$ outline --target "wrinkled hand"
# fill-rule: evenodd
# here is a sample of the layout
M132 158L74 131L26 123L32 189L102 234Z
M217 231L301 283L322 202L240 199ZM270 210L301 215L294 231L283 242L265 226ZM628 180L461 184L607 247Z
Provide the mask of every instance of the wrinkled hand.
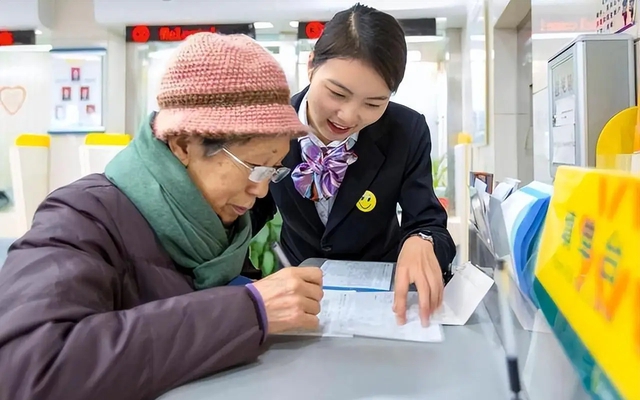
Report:
M315 267L294 267L283 269L267 277L252 283L262 297L266 311L268 323L268 333L271 334L300 329L309 330L317 329L319 325L318 315L320 311L320 301L323 297L322 280L322 269Z
M429 317L441 306L444 286L441 270L433 248L433 244L428 241L418 237L410 237L405 242L401 250L397 263L395 275L395 292L393 310L396 315L396 319L399 325L406 324L407 298L410 284L414 283L418 292L421 323L424 327L428 325Z

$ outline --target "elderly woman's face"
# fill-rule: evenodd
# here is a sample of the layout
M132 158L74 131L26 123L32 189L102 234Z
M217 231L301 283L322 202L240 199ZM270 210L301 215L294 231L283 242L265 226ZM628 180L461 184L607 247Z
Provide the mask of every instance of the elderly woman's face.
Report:
M229 153L220 151L213 155L207 156L206 149L198 138L174 137L169 139L169 145L172 151L185 166L192 180L203 194L205 198L225 225L230 225L241 215L249 211L254 205L256 198L262 198L267 195L270 179L266 179L259 183L252 182L249 178L250 170L232 157L237 157L240 161L250 166L280 167L282 160L289 151L289 138L285 137L271 138L255 138L240 144L232 144L224 147Z

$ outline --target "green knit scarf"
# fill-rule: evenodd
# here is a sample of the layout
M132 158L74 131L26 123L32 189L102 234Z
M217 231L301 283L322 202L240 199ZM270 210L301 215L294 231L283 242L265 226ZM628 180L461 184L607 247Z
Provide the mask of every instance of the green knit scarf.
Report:
M193 270L196 289L204 289L226 284L239 275L248 250L251 237L251 226L249 214L245 214L237 220L232 233L229 238L221 221L190 178L184 165L178 160L165 143L155 138L152 131L153 114L143 124L134 140L107 165L105 172L107 178L129 198L141 213L154 231L163 247L169 254L175 263L182 267Z

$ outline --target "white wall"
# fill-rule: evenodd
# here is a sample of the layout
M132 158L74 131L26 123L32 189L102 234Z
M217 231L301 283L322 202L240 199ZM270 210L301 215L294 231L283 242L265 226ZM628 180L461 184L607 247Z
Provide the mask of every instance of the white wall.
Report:
M123 33L115 34L94 22L93 0L41 0L42 4L54 6L47 25L53 29L45 35L45 39L39 38L39 43L50 44L55 48L77 48L100 47L107 48L104 113L106 132L123 133L125 128L126 101L125 82L125 46ZM8 186L8 145L18 133L45 133L48 129L52 106L50 99L51 83L50 58L48 53L28 53L3 50L0 54L0 86L23 86L27 92L27 98L20 112L13 116L8 116L0 106L0 188ZM78 153L79 146L84 140L83 135L53 135L51 143L50 169L51 173L50 188L52 190L73 181L81 176Z
M11 186L11 177L9 165L9 149L18 135L22 133L45 133L48 127L49 121L50 96L41 94L49 92L51 85L51 74L43 73L43 69L48 69L50 57L48 52L9 52L1 51L0 56L0 99L11 113L0 105L0 191Z
M103 114L105 119L105 127L107 132L118 133L125 133L126 96L125 87L125 72L126 52L124 34L116 34L109 31L104 27L96 23L94 16L93 0L56 0L54 28L51 33L51 44L55 47L102 47L107 48L106 71L105 81L106 95ZM52 190L69 183L81 177L78 153L79 147L84 141L84 135L54 135L51 142L51 177L50 184Z
M485 2L490 0L472 0L468 2L467 23L462 36L462 43L463 65L462 69L463 79L463 131L472 135L474 144L472 170L496 173L496 151L495 147L496 137L493 123L495 118L487 107L491 107L490 90L488 78L491 74L491 63L497 62L493 58L495 53L487 57L487 43L492 43L493 32L487 32L485 25L485 19L486 15ZM484 140L480 135L484 130Z
M517 33L517 122L518 171L517 176L525 185L534 179L533 140L532 87L532 65L531 16L530 12L526 18L526 23L518 28Z
M520 179L525 185L533 180L533 152L530 105L531 99L531 91L530 28L519 29L515 26L511 28L494 28L493 116L494 116L492 133L489 146L494 151L488 150L484 154L493 155L493 162L495 179L499 181L508 177Z

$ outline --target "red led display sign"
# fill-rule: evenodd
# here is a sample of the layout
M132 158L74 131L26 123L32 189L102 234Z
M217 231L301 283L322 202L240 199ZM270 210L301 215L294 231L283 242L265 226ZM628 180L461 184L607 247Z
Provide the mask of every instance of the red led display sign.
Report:
M0 46L25 45L35 45L36 39L35 31L31 30L4 31L0 30Z
M253 24L233 24L231 25L176 25L154 26L144 25L130 26L126 27L126 41L136 43L161 42L177 42L182 41L192 34L203 32L209 32L227 34L245 34L255 39L255 29Z
M401 19L399 22L405 32L405 36L436 36L436 18L422 18L420 19ZM298 27L298 39L317 39L322 35L326 22L314 21L308 22L299 22Z
M309 22L299 22L298 29L298 39L317 39L321 36L325 26L326 22L314 21Z

